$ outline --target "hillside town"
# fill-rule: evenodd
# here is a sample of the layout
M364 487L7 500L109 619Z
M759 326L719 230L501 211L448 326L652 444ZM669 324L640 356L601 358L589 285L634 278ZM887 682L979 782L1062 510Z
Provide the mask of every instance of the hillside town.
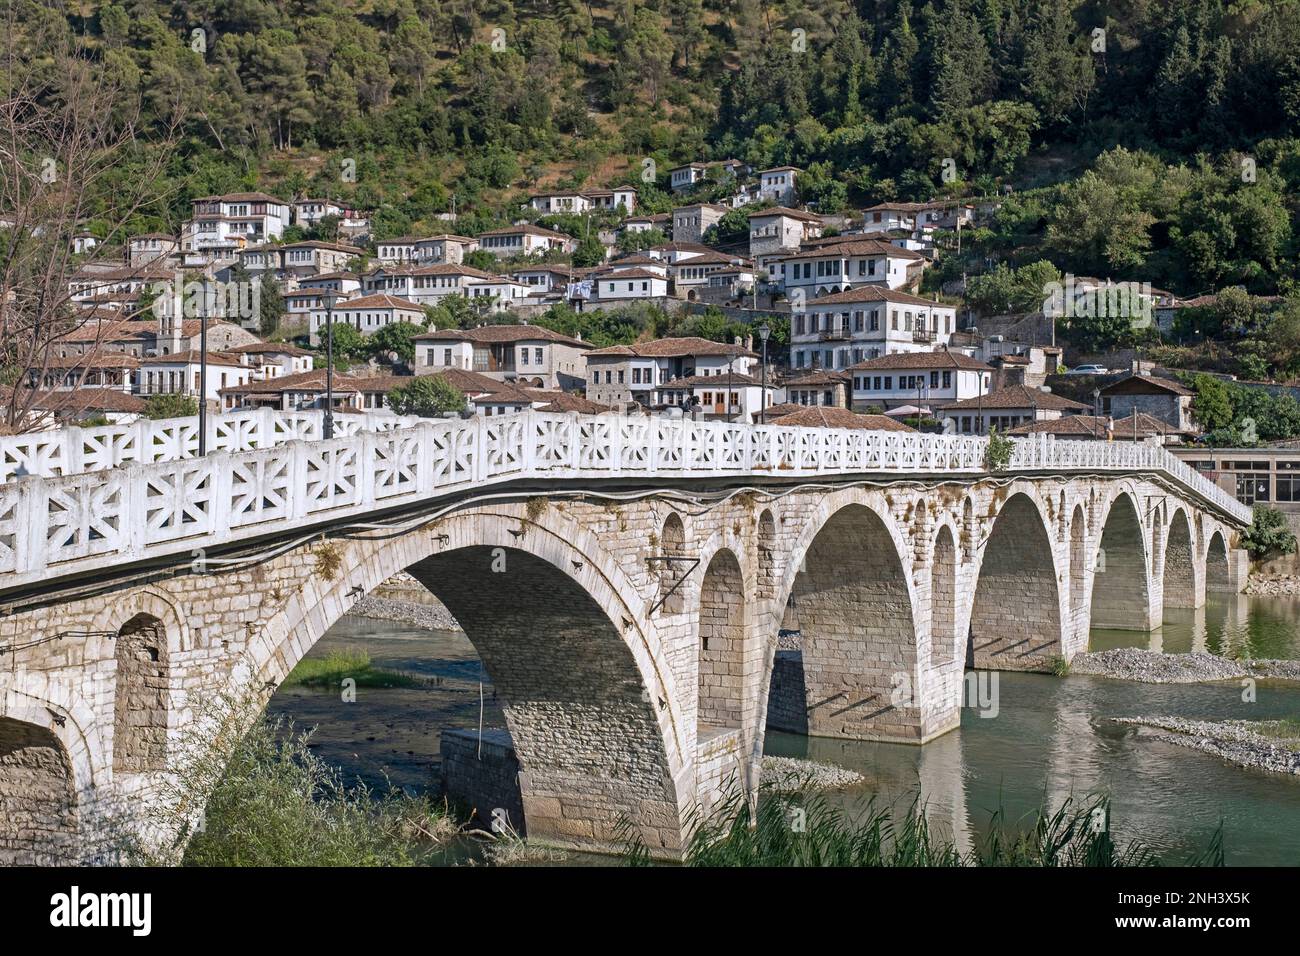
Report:
M998 199L878 204L858 212L820 215L799 197L799 168L752 169L737 161L688 163L668 174L679 204L669 214L642 215L635 185L521 196L516 224L471 237L453 234L374 238L367 213L343 202L254 192L200 197L176 233L131 236L117 257L83 236L78 254L99 253L73 276L68 291L75 319L39 367L31 368L12 400L25 400L43 425L131 421L164 395L204 403L213 413L263 407L389 413L393 392L429 375L463 398L439 413L506 415L525 409L635 412L756 423L783 421L810 406L834 410L829 422L961 434L1047 434L1101 440L1193 441L1200 431L1190 409L1191 389L1142 361L1087 377L1096 387L1081 402L1052 388L1065 370L1062 347L1020 326L991 335L960 293L919 295L924 275L956 240L998 210ZM654 338L601 347L546 326L556 306L581 314L636 304L671 314L713 312L747 331L720 342L695 335ZM535 223L553 212L578 217L599 239L599 265L574 265L579 238ZM365 361L340 360L334 337L384 343ZM748 239L720 241L718 226L732 210L748 221ZM693 192L730 182L724 202L692 202ZM460 319L453 328L434 323L435 307L452 305ZM1076 299L1108 291L1093 279L1070 290ZM1147 304L1174 312L1183 304L1168 294ZM285 241L286 234L322 231L331 238ZM774 325L789 331L781 348L771 338ZM324 374L332 355L338 375Z

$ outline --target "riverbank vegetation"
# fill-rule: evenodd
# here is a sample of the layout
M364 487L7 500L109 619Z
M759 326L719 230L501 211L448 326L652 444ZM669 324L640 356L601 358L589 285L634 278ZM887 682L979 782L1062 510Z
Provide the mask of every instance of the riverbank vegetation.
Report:
M797 866L874 867L1147 867L1164 865L1223 866L1222 832L1215 831L1204 848L1187 859L1165 860L1139 841L1116 843L1109 830L1109 806L1104 798L1081 803L1068 799L1053 811L1041 810L1031 821L1013 826L998 811L985 838L969 851L962 852L948 838L934 833L918 804L904 815L873 803L856 819L817 795L774 796L761 800L755 812L739 793L733 792L707 822L696 829L686 850L686 865L713 867ZM649 863L644 847L632 840L624 858L631 866Z
M349 648L332 652L320 657L307 657L300 661L282 684L287 687L298 686L339 689L346 678L355 681L354 687L390 688L422 686L420 679L404 673L376 667L365 650Z
M422 862L427 853L458 831L445 809L396 789L380 794L361 785L348 787L339 770L324 763L311 752L308 734L270 717L257 722L240 742L206 805L204 823L187 845L182 862L190 866L414 866Z

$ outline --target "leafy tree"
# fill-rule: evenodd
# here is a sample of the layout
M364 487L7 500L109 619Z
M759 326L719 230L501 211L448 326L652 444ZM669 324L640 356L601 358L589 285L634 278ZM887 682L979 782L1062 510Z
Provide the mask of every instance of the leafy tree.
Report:
M1209 375L1202 374L1196 376L1193 382L1194 395L1193 402L1193 414L1203 430L1210 431L1228 426L1233 418L1232 402L1228 387L1222 380Z
M146 405L143 415L150 420L157 420L195 416L199 412L197 397L175 393L164 393L149 396L146 400Z
M372 355L381 356L394 352L400 360L408 364L414 361L415 353L414 337L426 331L423 327L411 322L402 321L387 324L368 337L368 345Z
M420 375L412 378L411 382L391 390L387 396L388 405L396 414L426 417L436 417L447 413L464 411L467 407L466 397L444 378L436 375Z
M1293 554L1296 550L1296 539L1290 528L1285 515L1277 509L1257 504L1252 508L1252 523L1242 535L1242 544L1256 560L1274 555Z
M326 349L327 332L332 332L332 347L336 363L341 361L345 363L362 359L368 351L367 337L346 321L335 321L326 329L321 329L318 335L322 355Z

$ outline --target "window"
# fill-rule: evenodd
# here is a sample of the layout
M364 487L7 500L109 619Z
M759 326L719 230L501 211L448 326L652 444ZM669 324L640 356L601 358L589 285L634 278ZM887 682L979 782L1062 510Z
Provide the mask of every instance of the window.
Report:
M445 348L443 354L443 364L449 366L452 364L452 348Z
M543 365L543 348L537 346L534 350L534 364L539 365Z
M1278 461L1276 465L1278 473L1275 479L1276 495L1276 501L1295 502L1300 500L1300 463Z
M1237 484L1236 497L1243 504L1251 505L1258 501L1269 501L1269 475L1265 473L1256 475L1244 474L1237 475Z
M522 365L529 365L529 352L526 346L520 349L520 359Z
M625 371L620 369L618 372L618 381L620 385L625 383Z
M949 371L942 371L942 388L947 389L952 387L952 373Z

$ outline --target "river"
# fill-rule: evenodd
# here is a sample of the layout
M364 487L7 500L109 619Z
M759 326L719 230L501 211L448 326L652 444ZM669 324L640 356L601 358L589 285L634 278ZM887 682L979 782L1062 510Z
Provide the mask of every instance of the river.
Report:
M1140 839L1174 862L1206 844L1220 823L1229 865L1300 865L1300 778L1238 768L1215 757L1151 739L1147 731L1110 722L1107 718L1158 714L1207 719L1300 717L1300 686L1259 683L1249 704L1240 685L1149 685L1090 677L1001 673L995 717L965 710L961 728L922 747L811 738L771 731L766 752L833 763L862 773L865 782L831 797L850 811L859 810L874 798L905 809L922 792L933 827L965 848L982 838L996 809L1011 823L1033 812L1045 799L1054 806L1067 796L1109 795L1115 839ZM339 693L288 687L275 694L270 709L316 729L312 742L318 755L372 786L394 785L422 791L433 785L441 728L504 725L502 712L470 642L461 633L431 631L383 621L345 616L312 650L313 656L352 647L365 648L376 665L425 677L428 686L390 689L358 688L356 703L344 703ZM1121 646L1285 658L1300 658L1300 599L1237 597L1215 600L1199 611L1172 612L1154 634L1097 630L1091 636L1092 651Z

